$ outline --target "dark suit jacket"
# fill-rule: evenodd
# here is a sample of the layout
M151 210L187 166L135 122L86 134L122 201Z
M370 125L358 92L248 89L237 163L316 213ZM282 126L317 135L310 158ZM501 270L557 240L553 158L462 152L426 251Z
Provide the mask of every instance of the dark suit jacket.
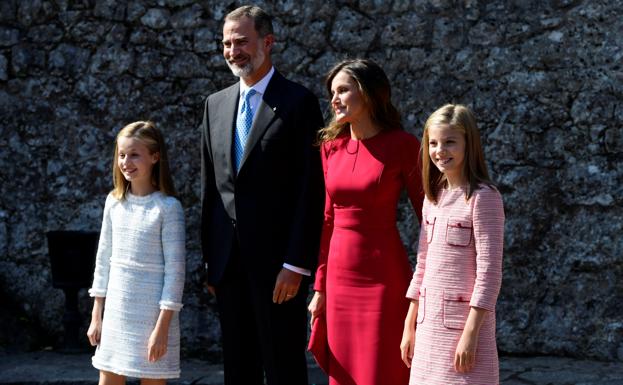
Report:
M206 100L202 128L202 226L201 233L203 258L208 265L208 282L214 286L220 281L232 249L234 236L238 235L239 251L243 264L253 271L255 276L263 276L271 285L284 262L314 271L316 267L324 192L323 177L318 147L314 145L318 129L324 124L317 98L307 88L287 80L275 70L256 113L239 172L234 170L232 146L239 96L239 82L210 96Z

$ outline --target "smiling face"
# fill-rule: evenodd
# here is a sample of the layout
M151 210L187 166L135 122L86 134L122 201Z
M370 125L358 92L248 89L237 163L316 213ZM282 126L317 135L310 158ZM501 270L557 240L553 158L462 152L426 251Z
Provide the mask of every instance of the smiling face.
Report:
M331 95L332 93L331 105L335 114L337 123L350 123L351 125L365 118L368 118L368 109L364 100L363 95L354 79L344 71L340 71L333 79L331 85Z
M456 186L464 183L463 169L464 165L466 146L465 136L460 130L452 128L449 124L434 124L428 128L428 150L430 159L440 172L446 175L450 184Z
M249 17L245 16L235 20L227 20L224 25L223 30L223 55L229 67L234 75L243 79L247 85L253 85L263 77L270 69L272 65L270 58L270 52L274 39L272 33L261 38L255 28L254 21Z
M159 161L159 153L150 153L147 146L137 138L123 136L118 138L117 143L117 166L126 180L131 183L131 187L133 192L138 189L143 190L152 186L152 172L154 165Z

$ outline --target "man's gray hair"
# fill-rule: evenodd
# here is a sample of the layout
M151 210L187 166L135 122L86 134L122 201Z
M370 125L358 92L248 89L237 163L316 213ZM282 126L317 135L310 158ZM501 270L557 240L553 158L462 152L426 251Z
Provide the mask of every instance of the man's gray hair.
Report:
M244 17L250 17L254 22L255 29L260 37L265 37L265 36L273 33L272 17L262 9L257 6L245 5L234 10L225 16L225 21L237 21Z

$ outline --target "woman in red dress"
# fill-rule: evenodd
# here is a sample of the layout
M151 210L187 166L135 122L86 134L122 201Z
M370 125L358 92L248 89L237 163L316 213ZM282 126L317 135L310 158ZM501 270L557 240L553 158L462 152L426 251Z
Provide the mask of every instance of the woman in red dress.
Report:
M318 351L319 341L312 341L312 351L329 377L330 384L349 385L406 385L409 381L409 371L402 362L398 347L401 341L404 317L410 303L404 296L413 272L396 226L397 206L402 190L406 189L418 219L420 219L423 196L419 158L420 144L416 138L402 129L399 113L391 102L391 91L388 79L382 69L372 61L359 59L342 61L329 72L326 85L331 95L333 118L330 124L321 131L321 149L326 189L325 217L319 261L314 288L316 292L309 306L312 319L312 339L324 335L318 328L326 327L325 351Z

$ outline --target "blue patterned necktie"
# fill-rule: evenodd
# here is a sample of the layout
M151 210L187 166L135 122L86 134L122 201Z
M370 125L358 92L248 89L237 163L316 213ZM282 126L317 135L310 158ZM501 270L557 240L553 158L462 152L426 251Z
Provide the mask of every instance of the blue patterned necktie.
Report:
M253 112L251 108L250 99L256 92L254 89L249 89L244 96L244 99L236 123L236 127L234 149L234 154L236 171L238 171L243 157L244 151L253 120Z

